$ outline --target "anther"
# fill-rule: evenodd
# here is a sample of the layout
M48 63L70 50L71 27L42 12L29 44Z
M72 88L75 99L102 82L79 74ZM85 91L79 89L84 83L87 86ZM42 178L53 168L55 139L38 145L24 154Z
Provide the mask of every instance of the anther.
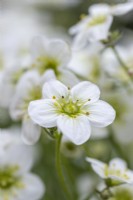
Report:
M68 87L68 90L70 90L70 87Z
M56 96L51 97L54 99L56 99Z
M64 98L64 96L61 97Z
M86 115L89 115L91 113L87 112L86 111Z
M91 99L88 99L88 101L91 101Z

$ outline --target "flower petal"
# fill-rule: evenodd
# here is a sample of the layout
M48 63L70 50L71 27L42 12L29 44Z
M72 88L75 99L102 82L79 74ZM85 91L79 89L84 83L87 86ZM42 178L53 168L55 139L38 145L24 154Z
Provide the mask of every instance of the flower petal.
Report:
M89 122L85 116L81 116L74 118L72 118L68 116L60 116L57 121L57 126L61 132L71 140L74 144L79 145L84 143L89 139L91 131L90 123Z
M133 2L129 2L131 3L124 3L113 6L112 6L111 10L111 14L116 16L121 15L123 15L129 12L133 9Z
M69 61L71 54L71 52L69 46L65 41L58 39L54 39L50 40L47 46L48 50L46 51L48 51L50 56L56 58L60 63L60 65L64 65L65 64Z
M98 160L90 158L91 157L87 157L86 160L86 161L90 163L93 169L100 177L105 178L105 173L104 173L106 165L106 164Z
M30 119L25 119L23 120L22 129L22 138L25 143L29 145L33 145L34 144L39 140L41 133L41 127L36 124Z
M93 126L98 127L105 127L109 125L114 121L115 117L115 111L112 106L111 106L107 103L101 100L99 100L99 101L89 105L84 106L84 111L85 109L88 113L89 112L88 118Z
M46 99L44 100L39 100L30 102L28 109L28 111L29 115L34 122L39 125L46 128L55 127L56 125L56 121L58 117L58 113L54 105L54 100Z
M43 97L46 99L53 99L53 97L59 99L57 98L62 98L63 95L64 98L68 96L68 92L69 92L67 87L60 82L56 80L52 80L54 81L50 81L44 84L42 94L43 92Z
M119 158L115 158L111 160L109 164L109 168L117 169L121 170L125 170L127 167L127 165L125 161Z
M100 91L98 87L94 84L88 81L83 81L85 82L82 82L73 87L71 90L72 99L75 101L77 101L77 100L89 103L95 102L99 99L100 93Z
M17 198L19 200L37 200L42 198L45 192L45 187L43 183L39 177L31 173L26 174L23 178L22 176L22 183L23 183L25 187L17 191ZM16 198L14 199L15 200Z
M58 77L59 80L67 86L70 87L72 87L78 83L79 83L79 81L75 74L72 72L68 70L61 69L60 71L60 75Z

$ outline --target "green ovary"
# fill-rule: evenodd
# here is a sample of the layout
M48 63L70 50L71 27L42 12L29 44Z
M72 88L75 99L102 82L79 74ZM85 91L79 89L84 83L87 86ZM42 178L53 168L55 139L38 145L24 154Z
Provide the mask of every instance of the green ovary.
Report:
M62 108L62 112L72 117L76 117L80 112L80 107L72 102L71 102L64 104L64 106Z
M17 184L18 182L18 178L14 175L17 170L18 172L19 167L18 169L18 166L13 166L15 167L7 167L3 169L0 169L0 188L3 189L8 189Z
M40 57L36 60L38 61L39 70L40 74L43 74L46 70L51 69L55 72L56 75L58 75L58 69L57 69L59 65L59 61L57 59L50 57Z
M96 16L92 18L92 19L88 24L88 26L92 26L99 25L105 22L106 20L106 16L102 15L98 16Z

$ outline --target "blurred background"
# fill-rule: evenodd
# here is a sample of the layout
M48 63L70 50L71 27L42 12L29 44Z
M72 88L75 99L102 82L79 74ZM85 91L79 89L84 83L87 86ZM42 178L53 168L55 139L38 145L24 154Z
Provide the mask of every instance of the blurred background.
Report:
M70 43L72 39L68 33L68 29L77 22L78 22L82 14L87 14L88 8L91 4L104 2L110 4L121 3L128 2L124 0L108 0L103 1L85 0L25 0L21 1L15 0L0 0L0 70L20 62L23 65L27 65L31 56L30 52L32 44L32 37L39 35L43 35L50 37L62 38ZM90 169L90 166L85 162L84 158L86 155L98 158L104 161L109 161L111 157L117 154L110 144L106 137L94 140L89 140L84 147L78 147L68 142L62 147L62 154L64 173L65 173L70 175L65 177L70 189L73 188L73 198L74 200L78 199L83 200L85 195L94 190L96 184L99 180ZM37 162L33 169L33 171L41 177L46 186L46 194L42 200L63 200L65 199L58 181L55 166L55 142L43 133L40 140L36 147L38 150ZM123 16L116 18L112 28L122 28L124 34L132 34L133 24L133 11ZM12 126L12 121L5 106L1 102L0 117L0 124L1 128L6 128ZM120 140L121 136L118 136L118 140L121 144L121 152L125 151L130 152L127 156L131 167L133 168L133 161L132 157L133 149L133 140L125 144Z

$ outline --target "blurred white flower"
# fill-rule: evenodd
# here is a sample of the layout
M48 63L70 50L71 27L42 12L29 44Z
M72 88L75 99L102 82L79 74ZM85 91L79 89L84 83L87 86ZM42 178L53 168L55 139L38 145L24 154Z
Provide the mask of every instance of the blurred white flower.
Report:
M104 14L108 14L116 16L123 15L129 12L133 9L133 3L132 3L126 2L128 3L122 3L114 5L111 5L102 3L98 4L94 4L91 6L90 6L89 10L90 14L96 14L98 12L102 12Z
M127 168L127 166L126 162L119 158L115 158L110 161L109 165L106 164L98 160L87 157L86 160L87 161L90 163L94 171L102 178L106 180L111 179L111 180L115 180L114 184L117 184L115 185L122 183L128 183L132 184L133 182L133 171L132 171Z
M101 68L100 53L101 48L102 50L102 45L100 44L90 44L88 47L83 49L79 51L73 51L72 53L72 57L70 61L68 66L70 70L71 70L75 73L80 77L91 81L96 82L100 79L100 76L102 72Z
M84 16L82 20L81 18L81 21L69 29L70 34L75 35L74 39L73 44L74 49L79 49L84 47L89 42L94 42L102 40L107 39L108 34L113 20L113 18L111 15L107 15L101 12L98 12L92 15Z
M132 65L133 61L132 57L133 55L133 45L132 48L128 48L130 49L128 52L126 47L125 49L123 48L118 46L116 49L117 49L119 56L120 54L121 59L127 68L127 72L128 72L127 74L124 68L123 70L123 66L119 62L116 56L112 50L110 49L105 50L102 56L101 63L102 61L103 70L111 77L124 83L129 83L130 81L130 77L132 77L133 69Z
M71 51L69 46L65 41L58 39L48 39L44 37L36 37L35 39L34 37L32 44L32 48L34 59L33 63L32 68L36 70L42 75L47 72L47 73L51 73L61 81L70 86L72 86L78 82L78 80L75 75L71 72L69 71L67 66L71 56Z
M14 140L14 143L10 133L0 133L0 141L1 141L0 145L0 149L4 148L2 153L0 155L0 193L1 199L24 200L24 199L33 200L38 200L43 196L45 189L45 188L42 182L39 177L34 174L30 173L31 168L33 164L33 156L26 146L19 141L21 140ZM12 135L14 139L16 138ZM3 139L3 145L2 143L1 139L2 141Z
M58 81L51 81L44 84L43 91L43 95L44 99L36 101L32 101L29 106L28 110L30 116L33 121L43 127L47 128L56 127L66 136L74 143L78 145L82 144L88 140L90 136L91 132L91 125L98 127L103 127L107 126L112 123L115 118L115 112L113 108L107 103L103 101L99 100L100 95L100 91L98 87L90 82L85 81L78 84L71 89L67 87Z
M102 40L107 39L109 32L109 30L112 24L113 20L113 15L121 15L125 14L133 9L133 3L118 4L116 5L111 6L107 4L103 4L99 3L101 4L95 4L91 6L90 6L88 10L89 14L88 16L84 16L79 23L70 28L70 34L75 35L73 46L77 49L82 47L86 45L89 42L93 42Z
M9 68L7 68L4 70L3 71L0 84L0 91L2 94L2 98L0 100L0 105L3 107L7 107L5 108L9 107L10 104L12 100L13 96L15 92L16 86L21 78L28 69L28 67L17 65L15 66L13 66Z
M16 91L10 105L10 114L13 120L22 120L22 138L25 134L28 138L29 136L29 140L28 144L33 144L32 138L30 135L30 134L34 135L34 142L37 140L41 133L41 128L37 125L31 120L30 119L28 115L28 106L30 102L31 101L39 99L43 98L42 97L42 86L45 81L46 77L45 76L41 77L38 73L37 71L29 71L22 77L18 84L16 88Z

